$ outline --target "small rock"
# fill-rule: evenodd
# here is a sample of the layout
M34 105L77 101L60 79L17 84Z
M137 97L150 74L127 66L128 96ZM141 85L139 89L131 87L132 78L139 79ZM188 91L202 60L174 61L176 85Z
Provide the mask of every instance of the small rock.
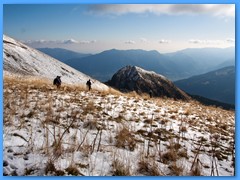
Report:
M11 174L11 176L18 176L18 175L15 169Z
M19 169L14 165L12 164L9 166L13 169Z
M23 158L24 160L28 160L29 159L28 156L24 156Z
M12 153L14 151L12 149L8 149L7 151L8 153Z
M8 166L10 164L8 162L4 160L3 162L3 166Z

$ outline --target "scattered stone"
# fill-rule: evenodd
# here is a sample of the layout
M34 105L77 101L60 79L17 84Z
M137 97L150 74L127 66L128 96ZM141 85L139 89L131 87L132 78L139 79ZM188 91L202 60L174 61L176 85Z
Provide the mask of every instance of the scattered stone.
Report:
M8 162L4 160L3 162L3 166L8 166L10 164Z
M11 164L10 163L10 167L13 169L18 169L15 165Z
M14 151L12 149L8 149L7 151L8 153L12 153Z

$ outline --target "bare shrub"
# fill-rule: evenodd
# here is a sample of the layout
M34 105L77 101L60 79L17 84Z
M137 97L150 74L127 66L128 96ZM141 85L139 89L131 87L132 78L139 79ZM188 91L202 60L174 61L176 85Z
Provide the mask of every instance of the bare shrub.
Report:
M176 176L180 176L183 175L183 167L176 164L178 163L174 162L169 166L170 171L171 169L172 174Z
M186 149L183 149L179 150L177 154L178 154L179 157L182 157L188 159L187 149L186 151Z
M125 127L123 127L117 134L115 138L116 140L116 147L120 148L129 149L130 151L134 151L136 145L136 141L134 137L134 134L131 132Z
M154 159L150 160L146 158L141 158L141 159L138 163L138 172L148 176L158 176L162 175L159 169L159 168L155 162Z
M117 159L114 159L112 166L113 164L113 176L131 176L130 169L129 165L128 165L125 163L124 163Z
M178 156L175 150L173 149L169 149L169 150L161 155L161 159L164 164L166 164L170 161L176 161L178 158Z
M77 175L82 175L78 169L76 169L78 168L73 165L71 165L65 169L68 174L70 175L79 176Z
M48 174L50 172L51 173L55 173L56 171L56 169L53 161L51 160L49 160L46 165L45 170L45 174Z
M91 130L94 130L98 128L98 124L97 120L87 120L89 121L85 121L83 125L83 128L87 128Z
M89 101L87 105L83 108L83 115L85 115L93 113L96 109L96 108L93 102L91 101Z

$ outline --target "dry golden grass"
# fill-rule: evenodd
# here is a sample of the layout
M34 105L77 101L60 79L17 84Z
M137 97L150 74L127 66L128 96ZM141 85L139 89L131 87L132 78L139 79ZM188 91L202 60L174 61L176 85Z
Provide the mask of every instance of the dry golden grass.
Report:
M56 87L52 85L52 81L46 78L42 77L41 78L30 76L20 76L16 75L8 76L10 75L5 75L4 78L4 86L20 86L21 84L21 89L27 88L28 89L48 90L57 90L60 92L65 93L70 92L74 92L87 91L86 86L81 84L63 84L59 89ZM122 95L122 93L112 88L107 89L109 90L103 90L99 92L104 95L110 94L117 95ZM92 92L96 92L96 93L100 91L98 91L93 89Z

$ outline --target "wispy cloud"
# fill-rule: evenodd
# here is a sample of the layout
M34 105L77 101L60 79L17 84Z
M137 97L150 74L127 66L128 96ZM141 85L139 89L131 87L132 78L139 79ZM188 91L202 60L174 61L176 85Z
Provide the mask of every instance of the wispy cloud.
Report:
M96 43L98 41L94 40L90 40L92 41L87 40L83 40L78 42L81 44L87 44Z
M136 42L132 40L128 40L128 41L123 42L126 44L135 44Z
M208 14L216 16L231 17L235 17L235 5L233 4L100 4L96 5L89 5L88 8L88 12L94 14L96 14L94 13L105 15L103 14L121 15L129 13L144 13L146 12L155 14L159 15L164 14L172 15L189 14Z
M222 40L207 40L195 39L191 39L187 42L194 44L221 44L225 42Z
M30 44L88 44L95 43L98 41L94 40L84 40L78 41L74 39L69 39L65 40L32 40L22 41L23 43Z
M149 41L145 38L140 38L140 42L145 43Z
M167 44L171 43L171 40L162 39L158 42L161 44Z
M235 43L235 39L231 38L229 38L225 40L229 43Z

